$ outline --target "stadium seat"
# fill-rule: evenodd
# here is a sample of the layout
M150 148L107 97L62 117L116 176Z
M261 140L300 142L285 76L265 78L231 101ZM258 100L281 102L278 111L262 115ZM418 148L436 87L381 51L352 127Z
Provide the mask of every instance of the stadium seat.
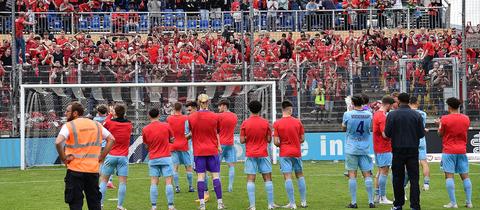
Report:
M261 17L261 23L260 27L263 29L266 29L268 24L267 23L267 16L266 14L262 14Z
M57 17L53 19L53 30L56 31L61 31L63 28L63 23L59 17Z
M208 29L209 27L209 20L200 20L200 29Z
M225 98L232 96L234 89L235 91L236 86L226 86L223 94L223 95L220 97Z
M47 17L47 24L48 28L52 30L54 27L54 23L57 18L57 15L53 14L48 14Z
M232 25L233 22L232 17L229 13L224 13L224 25Z
M173 103L174 103L178 101L178 87L168 87L168 102Z
M150 102L152 103L156 102L160 102L161 94L159 92L155 91L149 91L148 94L149 94Z
M118 102L122 102L123 100L122 101L122 96L121 89L123 88L111 88L112 97L113 101Z
M141 14L140 17L140 22L139 24L140 30L148 30L148 14Z
M188 20L188 29L196 29L197 27L197 20Z
M281 23L282 27L290 27L293 25L294 19L293 21L293 17L292 15L288 13L284 13L283 16L283 18Z
M79 20L79 26L78 26L80 31L82 31L87 30L88 26L87 25L87 21L85 20Z
M109 15L104 15L103 22L103 27L104 29L108 29L111 28L111 16Z
M194 101L196 100L196 96L194 94L196 87L188 87L187 92L187 101Z
M176 23L176 27L179 28L183 28L186 26L184 25L185 23L184 19L180 18L178 19L177 19Z
M213 99L214 96L217 88L216 86L206 86L205 89L206 89L206 93L209 97L209 99Z
M212 21L212 28L217 29L221 29L222 24L221 26L221 20L217 19L216 19Z
M164 26L170 27L173 26L174 20L173 22L173 18L174 18L172 14L165 14L165 20L162 22L164 22Z
M100 88L92 88L92 94L94 99L98 101L102 101L104 100L102 92L102 89Z
M98 15L93 15L91 23L91 29L95 31L101 30L100 29L100 16Z
M65 89L59 88L51 88L52 91L58 96L62 97L66 97L66 95L63 90Z
M72 88L72 91L75 97L76 98L82 100L82 99L86 99L81 89L82 88Z

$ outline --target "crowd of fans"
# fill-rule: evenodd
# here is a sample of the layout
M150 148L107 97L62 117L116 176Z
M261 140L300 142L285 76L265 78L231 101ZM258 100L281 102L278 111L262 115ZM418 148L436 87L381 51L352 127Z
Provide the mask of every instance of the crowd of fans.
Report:
M384 30L370 29L356 32L350 31L345 37L331 30L309 33L301 32L297 38L291 33L283 33L277 39L269 33L260 33L253 38L254 48L250 47L251 34L247 33L243 35L229 31L218 33L209 32L200 34L194 31L180 32L176 29L172 32L166 31L161 27L155 27L148 36L132 35L111 36L106 35L94 40L90 34L79 33L69 37L63 32L56 34L46 32L40 35L32 33L26 35L24 52L20 49L18 60L21 65L24 83L64 83L127 82L152 82L227 81L242 80L245 76L243 71L245 62L254 69L246 76L256 80L284 80L284 95L295 103L299 91L305 93L308 109L320 114L331 113L336 103L340 103L349 92L349 76L352 75L353 91L358 92L367 90L390 93L400 90L400 66L399 59L418 59L407 63L406 68L407 87L426 107L440 114L443 109L443 89L452 86L452 63L448 61L433 61L434 58L461 57L462 36L456 29L448 30L438 30L422 29L418 31L409 31L400 28L388 36ZM480 80L477 63L469 71L469 106L480 107ZM0 57L4 67L12 64L11 42L3 41L0 50ZM480 54L479 50L469 49L467 55L470 63L475 64ZM468 33L480 33L480 27L469 26ZM142 89L140 98L145 99L149 96Z
M195 12L202 10L213 11L235 11L237 10L248 11L250 7L250 0L227 0L223 1L201 0L198 1L194 0L125 0L16 0L16 10L19 12L28 12L26 11L41 12L53 11L60 12L115 12L118 8L122 11L157 12L168 9L173 10L179 9L184 11ZM441 0L340 0L316 0L312 1L308 0L253 0L253 8L257 10L271 10L273 5L278 10L308 10L313 8L313 4L317 5L317 8L334 9L341 7L355 9L364 9L370 7L374 7L381 10L389 8L397 8L408 7L413 8L419 6L441 6Z

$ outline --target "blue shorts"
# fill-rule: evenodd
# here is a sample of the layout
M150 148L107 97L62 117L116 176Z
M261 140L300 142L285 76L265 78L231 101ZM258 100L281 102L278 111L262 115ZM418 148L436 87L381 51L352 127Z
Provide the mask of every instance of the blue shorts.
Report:
M426 144L425 140L422 141L421 139L419 146L419 160L426 160L427 158L427 151Z
M191 166L192 164L192 162L190 154L188 151L172 151L171 153L172 161L174 165L180 165Z
M391 166L392 162L392 154L391 152L388 152L384 153L379 153L375 154L375 160L377 167L387 167Z
M283 173L302 172L303 170L303 164L301 158L291 157L280 157L279 159L281 172Z
M359 169L364 172L373 170L373 163L372 158L368 155L356 155L346 154L345 157L345 169L349 171L355 171Z
M150 160L149 161L149 175L152 177L166 177L173 176L173 165L171 157L165 157L161 158L158 158Z
M444 172L448 173L452 173L465 174L469 172L469 166L468 159L466 154L442 154L441 166Z
M253 175L257 173L257 172L263 174L271 173L272 171L272 165L269 157L247 157L245 162L244 171L245 174Z
M107 155L103 164L102 164L100 172L102 175L109 176L113 174L116 171L117 176L128 176L128 157L124 156L117 156Z
M225 159L225 162L230 163L238 162L237 161L236 154L236 150L234 145L221 145L222 149L221 160Z
M211 172L212 173L219 173L220 171L220 159L218 155L214 155L212 156L194 156L195 167L195 171L198 173L204 173L207 171Z

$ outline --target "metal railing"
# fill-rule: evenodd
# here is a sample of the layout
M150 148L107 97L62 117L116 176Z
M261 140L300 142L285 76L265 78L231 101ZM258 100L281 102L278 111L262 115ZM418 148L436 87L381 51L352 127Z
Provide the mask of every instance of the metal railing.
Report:
M459 97L461 92L459 72L456 57L446 59L435 59L428 65L427 70L420 71L424 66L423 60L413 59L402 59L396 62L384 60L365 62L360 60L343 62L335 61L297 63L293 61L281 63L255 62L252 67L239 64L201 64L179 65L173 68L160 65L142 64L135 64L124 66L89 65L81 64L57 70L56 67L42 66L35 70L24 67L21 80L23 84L59 84L126 83L190 82L254 81L267 80L277 81L277 101L289 100L294 103L294 114L309 125L320 124L334 126L341 121L343 112L347 109L345 101L346 97L354 94L365 93L371 98L370 103L379 100L385 95L400 91L409 93L419 99L420 109L425 110L429 117L429 123L445 113L445 99L452 96ZM84 98L94 101L123 101L130 103L149 101L157 102L174 97L184 98L188 100L194 100L196 94L195 90L182 90L185 94L179 96L177 90L165 90L138 88L138 97L134 97L135 93L125 94L126 90L105 90L99 96L93 89L86 93L78 93L74 91L63 92L59 95L67 95L72 98ZM469 92L472 96L476 91L480 93L480 76L477 85L469 85ZM229 97L236 94L235 90L228 90L221 97ZM478 72L474 71L469 77L472 84ZM89 104L89 110L93 109L94 104ZM241 75L249 75L246 79ZM123 91L122 95L115 91Z
M449 27L450 11L449 7L418 7L414 9L404 8L400 9L388 8L384 10L373 9L331 10L308 11L304 10L266 11L254 11L253 20L250 19L249 12L235 11L226 11L213 13L187 12L124 12L120 13L114 12L66 13L57 12L27 13L27 19L37 23L32 27L27 27L27 29L37 33L48 31L53 32L63 31L73 34L80 32L99 33L149 33L154 27L161 27L165 30L172 30L177 29L181 31L193 30L202 31L222 31L226 29L253 31L305 31L331 29L340 30L361 30L369 27L390 28L402 27L410 29L421 28L445 28ZM11 32L11 13L0 13L0 34L7 34ZM250 29L251 21L254 21L254 28Z

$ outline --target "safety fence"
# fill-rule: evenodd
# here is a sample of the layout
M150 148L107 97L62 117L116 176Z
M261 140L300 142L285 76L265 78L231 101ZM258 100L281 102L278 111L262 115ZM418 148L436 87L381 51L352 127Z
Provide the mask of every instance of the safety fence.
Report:
M466 108L468 113L477 114L472 116L478 117L478 109L474 107L479 104L480 87L473 84L477 79L478 63L473 65L467 86L461 86L462 79L457 58L432 59L428 63L419 59L401 59L395 62L382 60L375 62L355 61L297 62L293 61L282 63L256 62L253 66L241 64L196 64L180 65L173 68L169 66L136 64L121 66L87 65L82 64L61 68L50 66L41 66L35 69L27 67L21 68L20 80L22 84L84 84L107 83L130 83L213 82L246 81L277 81L276 95L277 107L280 107L280 101L289 100L294 103L294 114L302 120L308 129L315 131L335 131L339 129L343 114L348 108L348 96L361 93L369 95L371 108L376 109L376 102L386 95L390 95L396 92L406 92L418 98L421 109L428 113L428 122L432 127L435 119L446 113L445 101L449 96L462 97L462 88L467 88L468 95ZM116 88L101 88L61 90L57 89L47 90L36 90L39 95L50 95L61 98L67 96L71 99L85 100L88 113L94 115L95 106L100 103L111 104L121 102L133 105L139 104L141 106L152 103L170 107L174 101L193 101L198 94L203 92L218 98L231 98L250 90L232 87L220 89L195 89L183 87L175 88L149 88L141 87L128 89ZM63 116L62 109L58 109L56 115ZM45 103L38 100L39 107L44 106ZM63 104L52 99L53 104ZM276 113L282 113L279 108Z
M35 12L26 13L26 20L36 23L26 29L36 33L65 31L67 33L74 34L79 32L98 33L149 33L157 27L167 31L177 29L181 31L195 30L200 31L222 31L226 29L234 30L238 32L243 31L306 31L332 29L339 30L361 30L369 27L388 28L396 28L400 26L409 29L430 28L449 28L450 12L449 7L418 7L397 9L389 8L381 10L371 8L367 9L354 9L320 10L316 11L298 10L256 11L251 17L249 12L239 11L232 11L212 12L205 10L201 12L185 12L181 10L166 10L162 12L91 12L87 13ZM11 13L0 13L0 34L11 34L12 24Z

